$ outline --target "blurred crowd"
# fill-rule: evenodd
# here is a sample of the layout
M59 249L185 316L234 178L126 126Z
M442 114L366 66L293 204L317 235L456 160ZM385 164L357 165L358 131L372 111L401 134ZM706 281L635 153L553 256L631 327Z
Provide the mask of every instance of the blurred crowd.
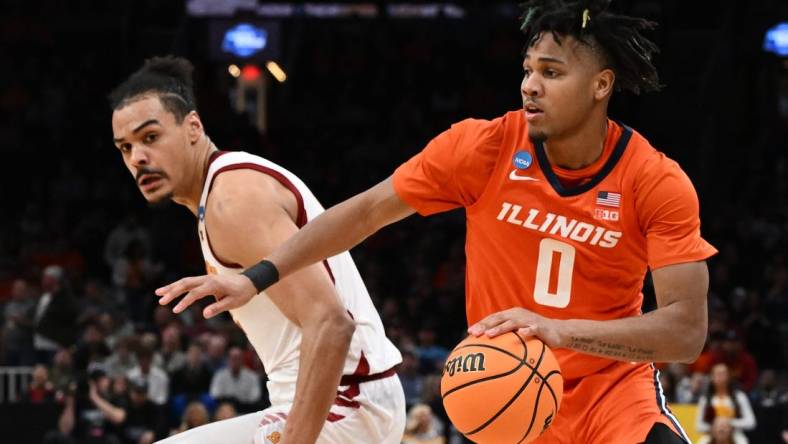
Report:
M0 150L13 173L0 176L0 288L0 367L33 367L30 387L15 402L58 404L58 419L45 438L52 443L146 443L212 421L266 407L266 372L241 332L226 315L205 321L198 305L177 317L156 302L153 289L176 278L204 272L193 217L182 208L147 209L112 145L106 92L150 55L176 52L195 60L198 104L209 135L221 148L247 150L282 164L304 179L329 206L381 180L450 123L469 117L490 118L519 107L521 41L515 23L468 18L458 24L450 21L315 21L305 28L292 24L286 35L296 48L283 58L289 81L269 88L269 134L260 135L245 116L231 112L228 89L234 82L222 64L207 61L199 39L187 39L202 29L162 2L142 2L140 8L129 8L129 2L43 2L59 20L42 16L22 1L0 20L0 51L5 57L0 75ZM714 29L698 29L670 15L672 2L625 2L634 13L647 13L665 24L656 37L664 52L660 67L667 90L654 97L615 99L611 113L640 131L683 166L699 188L704 236L721 250L710 262L709 337L703 354L696 363L661 365L661 382L668 402L699 404L697 427L710 443L777 443L787 439L788 362L788 208L785 146L788 115L778 119L777 102L731 94L728 107L756 107L732 126L704 93L722 79L704 77L702 68L688 81L686 63L702 53L701 36L715 37ZM462 442L444 414L439 395L440 369L449 350L464 336L464 217L457 211L428 219L413 217L370 238L352 252L390 335L404 355L399 371L409 407L406 443ZM772 59L743 60L736 43L722 61L710 56L706 68L719 74L772 81ZM644 311L654 307L653 292L646 281ZM724 7L708 19L727 27ZM66 27L64 22L90 23L89 32ZM703 108L708 120L695 125L693 115ZM125 14L123 33L115 26L117 14Z

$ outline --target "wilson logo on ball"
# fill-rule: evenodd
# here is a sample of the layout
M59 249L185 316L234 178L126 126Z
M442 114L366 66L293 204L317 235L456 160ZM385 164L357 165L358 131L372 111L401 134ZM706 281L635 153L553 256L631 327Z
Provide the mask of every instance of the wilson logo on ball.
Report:
M450 376L454 376L455 373L476 372L485 370L484 363L485 357L483 353L470 353L470 354L459 356L447 361L444 370L444 374L448 374Z

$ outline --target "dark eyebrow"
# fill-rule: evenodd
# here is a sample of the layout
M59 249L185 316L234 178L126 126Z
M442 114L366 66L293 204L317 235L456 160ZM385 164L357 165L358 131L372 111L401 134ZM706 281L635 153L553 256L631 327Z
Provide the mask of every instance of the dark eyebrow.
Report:
M157 124L160 125L160 122L156 119L150 119L139 125L139 126L132 130L132 134L136 134L144 128L148 126L153 124ZM124 138L114 138L114 141L117 143L124 141Z
M561 64L565 64L566 62L557 58L549 57L542 56L537 59L540 62L551 62ZM527 59L530 57L526 54L524 58Z

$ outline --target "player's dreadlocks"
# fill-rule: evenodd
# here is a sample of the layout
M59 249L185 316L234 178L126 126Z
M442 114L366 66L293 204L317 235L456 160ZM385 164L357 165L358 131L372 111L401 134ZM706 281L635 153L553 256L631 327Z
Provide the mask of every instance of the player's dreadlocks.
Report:
M644 31L654 29L658 24L648 20L616 14L606 11L611 0L586 0L567 2L560 0L531 0L521 4L524 10L521 28L526 37L527 49L535 45L544 32L550 32L560 45L562 37L570 36L600 53L606 66L616 73L616 90L629 90L637 95L642 91L655 91L661 88L656 69L652 63L652 55L658 51L657 46L641 34Z
M163 57L155 57L146 60L144 65L110 93L108 99L113 110L121 108L137 98L147 93L153 93L158 95L164 108L175 116L176 122L180 124L188 113L196 109L196 101L194 96L192 74L194 67L189 61L180 57L167 56Z

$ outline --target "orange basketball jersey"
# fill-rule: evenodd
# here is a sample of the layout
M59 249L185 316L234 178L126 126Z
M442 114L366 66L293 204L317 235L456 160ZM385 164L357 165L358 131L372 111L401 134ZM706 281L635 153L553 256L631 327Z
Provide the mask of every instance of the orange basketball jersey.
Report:
M607 320L640 315L642 300L642 284L647 268L655 269L667 265L706 259L717 251L700 236L699 205L693 185L677 164L653 148L641 134L610 120L603 154L595 164L577 172L551 167L543 144L529 141L523 111L514 111L491 121L469 119L454 125L431 141L423 151L398 168L393 177L395 189L400 198L424 216L464 206L467 216L466 314L470 325L490 314L514 307L523 307L551 318ZM611 364L611 360L562 349L555 350L565 380L585 376ZM595 172L589 179L582 176L589 171Z

